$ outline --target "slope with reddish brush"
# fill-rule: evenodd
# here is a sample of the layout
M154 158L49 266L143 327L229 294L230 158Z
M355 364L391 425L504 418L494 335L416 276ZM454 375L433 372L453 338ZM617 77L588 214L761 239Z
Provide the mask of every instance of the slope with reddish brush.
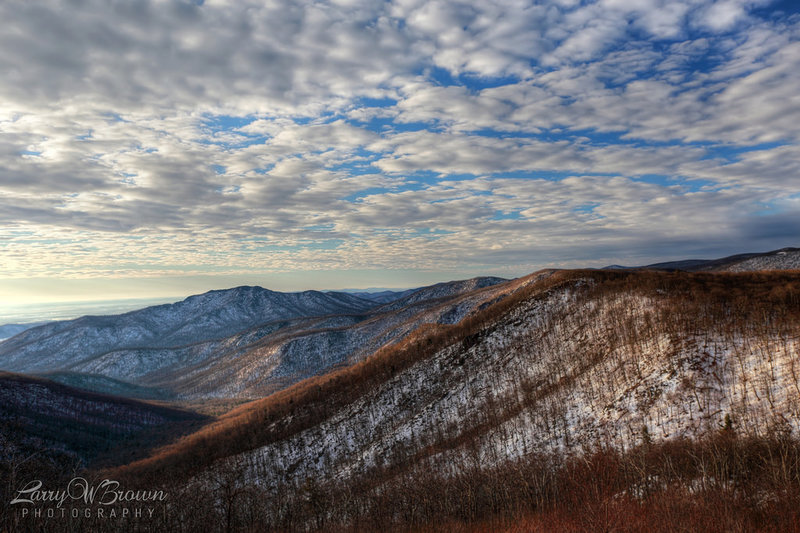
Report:
M506 515L513 507L536 508L515 481L500 482L496 501L470 492L507 471L525 471L542 480L540 501L554 501L547 491L558 490L559 465L597 449L624 451L665 442L704 442L725 428L743 439L779 439L800 430L800 275L796 273L703 274L621 271L560 271L516 280L506 297L453 325L425 325L396 345L386 347L359 364L303 382L257 402L242 407L201 431L120 472L150 484L167 475L188 472L196 486L211 491L222 484L249 490L262 517L279 530L305 527L318 520L343 526L378 515L387 523L424 523L449 510L425 501L434 493L458 517L481 514ZM688 488L711 479L706 472L699 479L689 474ZM797 464L787 470L789 488L800 471ZM623 482L614 494L626 494Z

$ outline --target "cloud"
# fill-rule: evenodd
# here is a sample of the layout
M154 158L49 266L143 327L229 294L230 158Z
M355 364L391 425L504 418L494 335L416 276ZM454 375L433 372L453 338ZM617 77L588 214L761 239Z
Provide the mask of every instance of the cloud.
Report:
M3 276L164 276L173 273L244 275L292 270L417 269L447 272L520 274L546 264L621 262L624 257L657 260L714 246L723 253L763 247L760 243L790 244L796 205L800 134L800 15L771 11L768 3L727 0L544 2L505 0L478 3L450 0L222 2L63 2L1 4L0 78L0 223Z
M728 30L741 20L747 17L747 13L745 7L745 3L735 0L718 0L702 11L701 23L707 27L715 31L721 31Z

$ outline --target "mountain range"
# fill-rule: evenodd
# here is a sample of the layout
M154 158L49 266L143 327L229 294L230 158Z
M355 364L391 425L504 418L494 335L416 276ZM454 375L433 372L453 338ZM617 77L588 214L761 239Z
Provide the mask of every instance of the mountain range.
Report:
M36 326L0 343L0 369L16 372L0 374L3 472L16 472L25 453L36 448L49 465L77 465L98 478L117 479L131 486L166 490L172 497L160 518L127 524L128 530L241 531L396 531L795 530L800 518L800 352L800 249L784 249L762 254L744 254L718 260L689 260L630 268L544 270L513 280L483 277L409 290L360 294L333 292L280 293L252 286L212 292L116 316L88 317ZM86 523L87 531L116 531L121 524L97 519ZM62 478L50 467L53 483Z
M351 364L380 347L402 337L423 322L453 323L496 296L494 291L479 292L505 281L500 278L487 277L441 284L399 293L380 292L372 298L348 293L309 291L298 293L281 293L257 287L240 287L193 296L174 304L159 305L115 316L90 316L33 327L0 344L0 369L40 375L71 385L98 391L154 399L174 398L189 399L217 397L259 397L312 375L316 375L338 365ZM466 296L476 290L479 294Z
M630 450L659 443L701 443L724 430L751 439L798 434L800 422L800 272L704 273L587 270L583 271L544 271L504 284L505 296L455 324L429 324L358 363L296 384L231 411L213 423L144 459L113 472L137 481L183 476L186 482L209 487L223 474L243 487L257 487L267 530L302 530L318 520L346 530L354 515L375 518L364 530L395 523L402 530L416 511L422 524L455 516L471 516L470 498L484 498L480 506L500 505L488 495L481 496L481 487L496 483L499 499L508 498L509 506L523 503L505 492L511 484L523 483L513 472L532 476L526 483L545 483L569 457L597 449ZM712 482L696 473L679 481L687 487ZM800 446L792 449L791 461L800 460ZM692 462L692 455L669 459ZM800 461L790 472L800 474ZM314 507L305 504L313 493Z

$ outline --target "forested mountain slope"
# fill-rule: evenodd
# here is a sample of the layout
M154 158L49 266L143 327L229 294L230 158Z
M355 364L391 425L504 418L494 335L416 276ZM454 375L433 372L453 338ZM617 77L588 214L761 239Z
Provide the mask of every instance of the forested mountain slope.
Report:
M453 325L428 325L354 366L303 382L232 412L218 422L122 472L134 479L158 479L167 472L194 472L196 483L222 472L234 472L237 483L263 492L262 509L274 524L304 522L285 513L304 502L310 486L320 493L320 508L305 516L348 522L354 513L374 513L381 491L401 489L409 496L423 480L474 476L542 456L574 457L600 446L621 450L649 442L666 442L681 438L700 439L726 428L751 437L796 433L800 428L800 284L799 273L700 274L628 271L559 271L518 279L508 285L509 296ZM350 494L350 507L337 506L338 494Z
M257 398L301 380L361 360L385 344L396 341L424 322L455 323L494 299L503 297L502 279L488 277L439 284L396 295L400 298L387 304L345 293L309 291L301 293L280 293L256 287L244 287L194 296L175 304L152 307L121 315L102 317L89 316L70 321L52 323L28 330L0 344L0 369L40 374L67 384L104 392L158 399Z

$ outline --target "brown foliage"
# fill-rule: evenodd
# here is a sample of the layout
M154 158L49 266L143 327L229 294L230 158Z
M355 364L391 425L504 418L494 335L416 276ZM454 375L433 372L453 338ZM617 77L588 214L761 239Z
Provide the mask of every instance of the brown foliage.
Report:
M272 530L371 531L381 529L404 531L697 531L800 531L800 452L797 442L776 434L764 440L735 436L731 426L712 438L698 442L685 441L649 442L629 453L605 448L581 456L557 457L526 456L520 461L489 470L458 464L457 475L445 478L424 469L425 459L444 450L467 446L487 429L512 415L525 404L499 408L485 420L456 435L445 435L434 444L419 449L401 450L389 463L362 477L341 482L313 481L300 487L286 486L269 495L246 491L250 510L270 519L265 527ZM261 400L240 406L204 429L160 451L157 455L113 473L143 482L177 481L206 469L218 459L284 439L328 419L340 409L420 361L449 346L459 345L462 353L477 343L491 328L520 305L568 287L575 292L578 303L612 299L621 295L640 295L656 303L634 328L624 313L612 319L614 342L636 345L655 330L677 338L714 331L748 335L796 337L800 314L800 272L725 274L635 271L559 271L534 283L512 282L506 297L456 325L425 325L397 344L383 348L359 364L307 380ZM575 374L564 374L545 384L521 384L526 401L534 403L551 388L569 386ZM236 530L248 530L238 518L244 512L228 509L225 520ZM587 347L585 367L604 355Z
M161 477L184 476L198 472L216 460L285 438L323 421L343 406L417 362L456 342L480 332L484 327L525 299L567 282L569 277L561 273L518 291L481 312L454 325L424 324L400 342L383 348L362 362L321 376L310 378L262 399L238 407L196 433L160 450L152 457L112 472L114 475L147 480ZM521 286L524 279L513 283Z
M742 329L781 328L795 334L800 312L800 272L726 273L695 273L648 271L608 271L574 270L556 272L546 277L539 273L510 282L509 295L478 313L454 325L425 324L399 343L385 347L360 363L303 381L267 397L238 407L196 433L160 450L148 459L130 465L113 474L140 478L187 476L200 471L218 459L280 440L317 424L360 396L421 360L454 343L475 343L490 326L522 302L534 298L543 298L551 291L568 286L581 289L585 301L621 294L642 294L661 301L652 325L677 335L712 328ZM620 317L619 331L625 333L624 317ZM544 278L525 285L533 277ZM637 331L629 331L630 336L642 335Z

